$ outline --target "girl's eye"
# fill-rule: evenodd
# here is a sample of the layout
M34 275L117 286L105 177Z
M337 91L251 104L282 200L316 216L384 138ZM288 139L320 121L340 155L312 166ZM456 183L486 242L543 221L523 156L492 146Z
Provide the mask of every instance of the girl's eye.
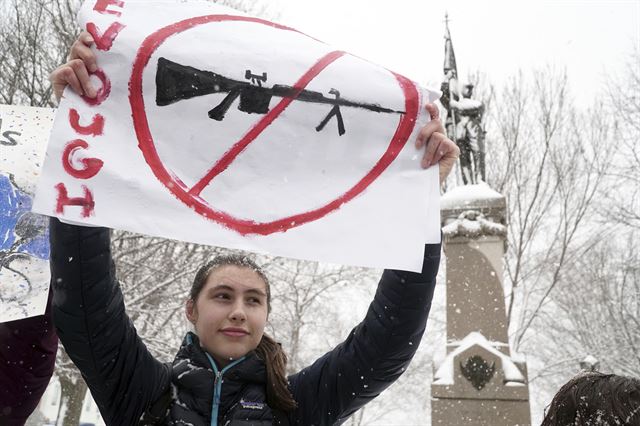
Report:
M248 299L248 301L250 304L254 304L258 305L261 304L261 300L258 298L252 297Z
M231 299L230 298L230 295L225 293L219 293L214 296L214 299L227 300Z

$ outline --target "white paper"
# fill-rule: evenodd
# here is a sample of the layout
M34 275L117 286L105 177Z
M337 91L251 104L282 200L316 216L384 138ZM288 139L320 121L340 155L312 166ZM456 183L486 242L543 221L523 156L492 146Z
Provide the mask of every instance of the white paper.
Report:
M53 109L0 105L0 323L43 314L46 306L50 276L48 260L49 256L47 221L46 217L30 213L33 196L47 141L53 122Z
M68 88L60 105L33 210L77 222L111 227L176 239L299 258L365 266L421 270L424 243L440 241L437 167L422 171L418 162L422 155L413 145L418 129L428 121L423 105L438 95L417 87L414 83L383 68L343 52L289 28L246 16L212 3L134 1L126 0L122 8L111 5L111 13L97 13L94 0L84 4L79 17L83 27L88 23L96 25L99 35L111 28L121 27L110 46L97 51L98 64L111 84L108 96L98 105L90 105ZM104 118L103 130L93 135L82 135L70 125L70 110L78 111L81 126L89 125L96 113ZM68 197L84 199L86 206L59 206L62 185ZM225 99L231 100L228 110L223 108ZM345 132L340 132L339 115Z

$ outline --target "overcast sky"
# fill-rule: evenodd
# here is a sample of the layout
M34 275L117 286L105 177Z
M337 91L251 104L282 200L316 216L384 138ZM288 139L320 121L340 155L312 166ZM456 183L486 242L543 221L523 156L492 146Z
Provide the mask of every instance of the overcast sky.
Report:
M601 87L606 73L621 72L635 44L640 46L640 0L582 0L578 1L540 0L529 1L519 0L445 0L280 0L281 8L279 20L331 44L397 71L423 84L434 84L438 87L441 80L444 45L444 14L448 11L460 78L464 81L470 71L480 70L487 73L493 82L499 83L519 69L525 70L550 65L560 68L566 67L573 95L581 105L589 104Z

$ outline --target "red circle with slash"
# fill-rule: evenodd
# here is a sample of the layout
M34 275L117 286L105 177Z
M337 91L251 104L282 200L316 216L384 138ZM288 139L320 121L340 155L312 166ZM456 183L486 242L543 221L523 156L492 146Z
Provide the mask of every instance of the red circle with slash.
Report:
M225 170L237 156L269 126L323 69L345 54L341 51L333 51L319 59L293 86L296 91L295 96L283 99L260 120L235 144L229 149L200 182L192 188L187 187L179 177L165 167L158 154L149 126L142 90L143 72L152 55L167 38L199 25L216 22L242 21L264 25L287 31L298 32L291 28L256 18L230 15L208 15L183 20L165 27L148 36L143 42L136 55L129 84L129 99L132 110L133 122L140 148L146 161L155 175L178 199L201 215L243 235L253 234L266 235L287 230L319 219L336 210L364 191L393 162L407 142L413 130L418 113L419 105L418 91L414 83L401 75L391 72L396 79L405 97L405 114L401 115L397 128L386 150L376 163L359 181L340 196L315 209L268 222L259 222L235 217L223 211L217 210L199 195L200 191L218 174Z

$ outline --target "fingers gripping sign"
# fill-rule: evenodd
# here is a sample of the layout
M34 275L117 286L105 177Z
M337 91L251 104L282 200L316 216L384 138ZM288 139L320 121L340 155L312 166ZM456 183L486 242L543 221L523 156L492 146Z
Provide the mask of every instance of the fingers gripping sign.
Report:
M97 64L95 55L91 48L93 44L93 38L88 32L83 32L73 44L69 53L68 62L62 65L52 72L50 78L53 88L55 97L59 101L67 84L75 92L80 95L92 98L96 97L96 90L90 80L90 74L97 72Z
M89 72L95 72L97 69L97 63L95 54L91 48L94 44L94 40L90 33L84 30L73 44L70 51L68 60L81 59Z
M424 154L421 160L421 167L427 168L438 163L439 169L439 177L441 184L445 181L460 154L460 151L456 144L447 137L444 127L441 121L438 107L433 103L428 103L425 107L429 114L431 119L420 131L416 139L415 145L417 149L421 149L426 146Z

